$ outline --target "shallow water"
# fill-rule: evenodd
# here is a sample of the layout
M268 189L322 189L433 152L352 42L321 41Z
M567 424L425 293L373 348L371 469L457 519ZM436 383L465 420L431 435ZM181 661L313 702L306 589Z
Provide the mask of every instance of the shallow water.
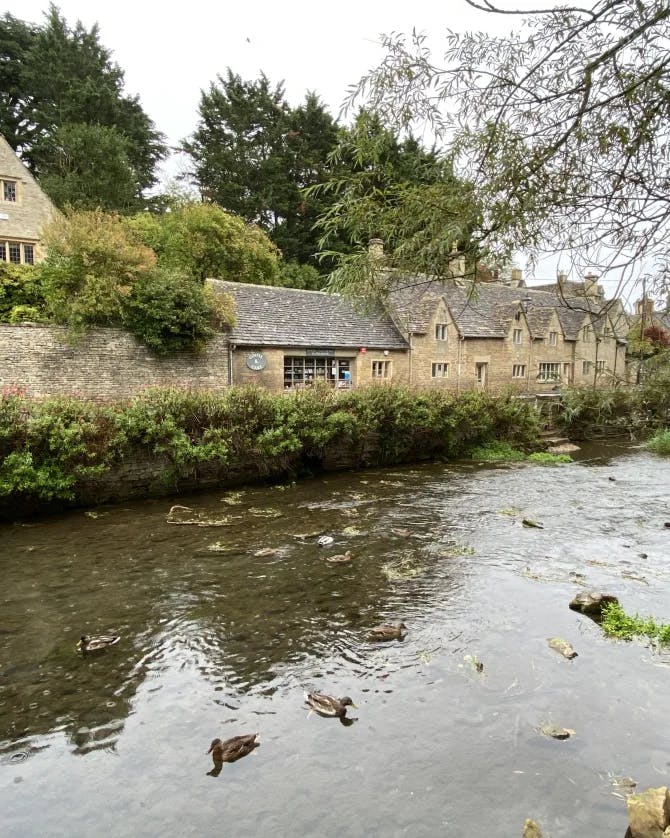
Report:
M627 825L625 800L611 781L632 776L640 788L668 784L667 713L670 652L604 639L597 624L567 609L570 598L585 587L600 587L617 595L626 609L670 621L668 461L637 450L584 450L582 460L563 467L434 465L333 476L280 487L213 493L110 507L0 529L2 581L0 631L0 805L4 834L15 836L199 836L214 830L236 836L520 836L525 817L533 817L552 838L623 836ZM306 688L352 696L358 707L349 726L308 714L301 701ZM253 754L210 776L209 741L258 730L262 744ZM122 634L121 643L99 655L78 656L73 647L83 632ZM404 643L372 644L366 640L367 628L401 618L410 629ZM192 508L186 517L216 520L220 526L175 525L165 522L173 503ZM570 640L580 655L569 662L547 646L551 635ZM576 730L567 742L546 738L537 729L547 723ZM349 549L354 557L349 564L328 564L326 557ZM319 534L333 535L332 546L318 547ZM544 524L541 530L522 526L523 517Z

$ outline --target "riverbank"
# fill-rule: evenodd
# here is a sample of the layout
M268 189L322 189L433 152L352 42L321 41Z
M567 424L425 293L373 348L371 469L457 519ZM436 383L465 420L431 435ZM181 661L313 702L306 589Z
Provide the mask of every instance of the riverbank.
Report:
M527 451L539 448L540 419L535 407L510 395L497 396L472 391L456 396L438 391L415 391L389 386L379 386L341 393L320 387L277 395L258 388L234 388L220 392L151 389L128 401L108 403L61 397L34 402L17 393L4 393L0 399L0 521L104 503L154 497L221 486L233 487L324 472L462 457L470 448L498 440Z

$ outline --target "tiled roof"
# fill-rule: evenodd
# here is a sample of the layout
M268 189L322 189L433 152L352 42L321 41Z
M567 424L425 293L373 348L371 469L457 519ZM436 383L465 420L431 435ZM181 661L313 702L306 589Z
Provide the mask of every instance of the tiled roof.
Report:
M388 349L407 349L408 345L389 316L379 311L361 311L342 296L318 291L307 291L289 288L239 283L210 279L206 281L213 289L226 292L235 298L237 312L236 323L230 334L231 342L248 345L308 347L362 347Z

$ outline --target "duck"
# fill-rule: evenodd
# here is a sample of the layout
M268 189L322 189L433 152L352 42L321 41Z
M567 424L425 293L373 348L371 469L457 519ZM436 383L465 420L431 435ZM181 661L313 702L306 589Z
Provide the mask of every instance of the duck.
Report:
M353 557L350 551L347 550L344 554L338 554L327 557L325 561L332 563L345 563L351 561Z
M218 738L213 739L207 754L211 753L214 763L233 762L251 753L261 743L256 741L259 734L255 733L253 734L241 735L225 740Z
M337 698L321 693L312 692L305 694L305 702L311 709L322 716L344 718L346 714L346 710L348 706L357 708L353 701L348 695L341 698Z
M407 628L403 621L396 624L385 624L377 626L371 629L369 636L369 640L375 642L379 642L395 640L402 640Z
M82 635L76 646L77 650L84 653L103 650L118 643L120 639L120 635L106 635L94 636Z

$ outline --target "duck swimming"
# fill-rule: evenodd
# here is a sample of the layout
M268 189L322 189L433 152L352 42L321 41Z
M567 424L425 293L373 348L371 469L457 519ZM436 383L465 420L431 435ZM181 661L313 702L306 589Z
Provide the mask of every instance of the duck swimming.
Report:
M120 635L106 635L94 636L82 635L76 646L77 650L85 654L86 652L100 651L116 644L120 639Z
M330 563L346 563L352 560L353 557L350 551L347 550L344 554L338 554L327 557L326 561Z
M247 755L261 744L256 741L259 733L244 735L239 735L223 741L219 738L212 740L210 747L207 753L211 753L214 763L233 762Z
M346 714L346 710L348 706L356 709L356 706L350 697L346 696L339 699L328 695L314 692L305 694L305 702L311 709L320 715L328 717L336 717L343 718Z
M368 639L373 642L381 642L395 640L402 640L407 628L403 621L397 624L385 624L374 627L370 632Z

